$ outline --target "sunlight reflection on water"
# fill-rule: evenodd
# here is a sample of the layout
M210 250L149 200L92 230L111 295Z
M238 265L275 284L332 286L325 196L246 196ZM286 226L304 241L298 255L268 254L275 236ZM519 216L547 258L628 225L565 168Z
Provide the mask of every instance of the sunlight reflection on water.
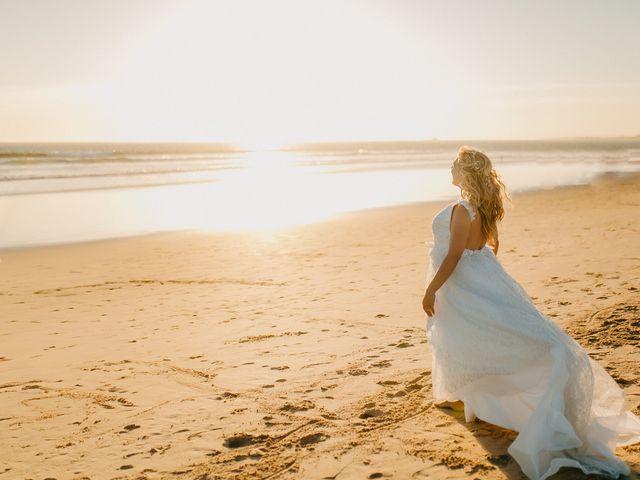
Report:
M281 151L271 158L262 154L247 157L244 168L222 172L216 183L203 183L0 196L0 228L3 232L0 247L69 242L173 230L196 229L219 231L265 230L318 221L341 212L413 202L454 199L460 191L450 183L449 167L379 169L371 171L336 172L321 165L305 167L296 166L294 157L284 159ZM511 191L553 187L559 185L587 183L597 174L613 169L604 163L531 163L495 165ZM618 164L614 170L621 171L637 169L637 165Z

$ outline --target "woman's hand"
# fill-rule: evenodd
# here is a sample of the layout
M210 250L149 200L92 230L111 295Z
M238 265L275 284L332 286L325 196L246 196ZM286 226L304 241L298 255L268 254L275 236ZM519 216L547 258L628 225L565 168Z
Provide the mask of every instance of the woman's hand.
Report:
M430 318L435 312L434 308L435 298L435 293L427 289L423 298L422 305L424 311Z

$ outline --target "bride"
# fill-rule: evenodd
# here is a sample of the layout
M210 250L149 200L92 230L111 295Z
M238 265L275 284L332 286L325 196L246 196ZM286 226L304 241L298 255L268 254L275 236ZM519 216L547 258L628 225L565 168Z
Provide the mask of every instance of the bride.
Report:
M577 342L537 309L523 288L506 272L496 256L499 247L497 224L504 217L503 200L506 196L505 187L486 154L468 147L461 147L452 166L452 183L461 189L461 197L437 213L432 222L433 240L430 250L430 264L422 306L427 315L427 335L432 347L432 379L434 400L440 405L464 411L465 421L470 422L476 418L520 433L507 449L529 479L545 480L563 467L576 467L587 473L615 477L630 474L630 467L615 455L615 447L640 443L640 418L625 409L623 391L611 377Z

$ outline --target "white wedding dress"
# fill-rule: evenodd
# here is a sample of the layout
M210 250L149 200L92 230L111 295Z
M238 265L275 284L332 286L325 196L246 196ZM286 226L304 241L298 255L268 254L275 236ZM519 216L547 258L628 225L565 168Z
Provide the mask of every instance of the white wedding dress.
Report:
M427 319L427 335L432 348L432 383L435 402L462 400L466 422L477 418L519 433L507 451L530 479L543 480L557 472L563 466L578 468L587 473L615 476L630 473L629 466L615 455L615 447L640 443L640 418L625 409L623 391L608 373L571 337L538 310L522 287L506 272L489 246L477 250L465 250L452 274L436 293L435 314ZM450 219L454 205L463 204L473 221L476 212L466 200L460 198L437 213L432 222L433 239L427 283L431 281L448 251Z

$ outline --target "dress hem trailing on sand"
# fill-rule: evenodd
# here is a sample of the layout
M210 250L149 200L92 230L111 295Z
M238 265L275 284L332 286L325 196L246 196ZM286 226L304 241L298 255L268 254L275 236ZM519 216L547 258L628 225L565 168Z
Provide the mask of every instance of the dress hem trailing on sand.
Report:
M435 314L427 319L426 330L432 349L432 383L435 402L463 400L466 422L477 418L520 433L507 450L530 479L544 480L564 466L580 468L584 473L617 476L630 474L629 466L615 455L615 448L640 442L640 418L625 409L623 391L605 370L571 337L538 310L522 287L505 271L488 245L479 250L465 250L454 271L436 294ZM432 280L448 250L450 219L454 205L463 204L473 221L476 212L466 200L459 199L443 209L434 217L432 226L434 239L429 251L430 260L427 284Z

